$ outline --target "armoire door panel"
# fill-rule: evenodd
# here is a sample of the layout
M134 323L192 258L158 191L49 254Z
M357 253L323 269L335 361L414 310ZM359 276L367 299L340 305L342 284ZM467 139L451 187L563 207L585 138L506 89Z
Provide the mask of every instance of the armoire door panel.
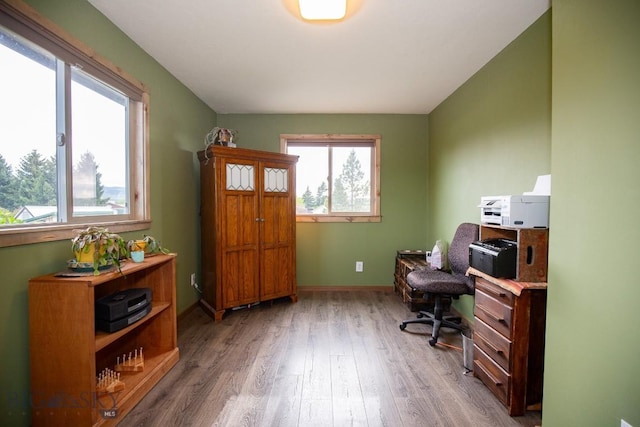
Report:
M257 272L257 250L239 250L235 251L228 251L225 256L225 262L222 268L222 274L223 300L226 307L232 307L255 302L259 300L259 292Z
M290 295L292 291L292 286L291 263L284 261L290 259L291 253L291 248L285 247L264 248L261 252L262 269L261 267L262 286L260 292L261 299L273 298Z
M279 197L276 198L277 204L275 211L275 216L277 219L277 241L281 244L285 244L290 245L292 242L294 228L290 225L295 224L295 216L293 211L290 206L290 198Z
M224 263L222 266L221 277L221 281L223 304L225 306L230 306L239 305L240 298L240 289L238 285L241 279L240 262L240 257L238 252L226 252L224 257Z
M238 246L242 239L241 236L242 235L241 222L237 220L242 209L239 197L231 195L226 195L224 203L223 235L223 246Z
M288 197L270 195L263 198L262 211L262 215L265 219L261 240L263 244L291 244L291 239L292 229L291 225L295 218L289 207L290 201Z
M261 299L273 294L274 294L277 286L275 268L277 268L277 251L269 249L263 249L261 252L261 257L262 265L261 272L262 284L260 294Z
M256 205L256 200L257 196L253 194L233 194L227 193L225 200L225 213L223 221L224 225L223 245L230 246L256 245L259 243L258 234L259 221L255 221L258 216Z

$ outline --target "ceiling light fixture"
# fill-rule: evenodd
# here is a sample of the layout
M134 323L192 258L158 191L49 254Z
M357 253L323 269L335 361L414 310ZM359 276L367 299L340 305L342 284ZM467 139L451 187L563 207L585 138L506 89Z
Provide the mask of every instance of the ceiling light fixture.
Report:
M345 17L346 11L346 0L299 0L300 13L303 18L307 20L339 20Z

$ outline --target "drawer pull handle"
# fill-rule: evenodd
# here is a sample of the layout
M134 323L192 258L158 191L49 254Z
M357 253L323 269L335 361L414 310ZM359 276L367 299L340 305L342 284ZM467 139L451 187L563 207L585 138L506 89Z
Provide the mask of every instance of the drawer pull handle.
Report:
M483 365L482 365L484 369L483 370L484 372L489 378L496 386L501 386L503 385L501 381L493 376L489 370Z
M502 298L506 297L507 294L506 293L501 291L497 291L491 288L487 287L482 287L482 290L486 292L499 297Z
M504 354L504 352L491 344L489 340L488 340L482 335L476 332L473 333L478 336L485 344L488 347L494 352L497 354Z
M496 314L492 312L483 306L479 304L476 304L476 307L482 311L488 316L496 321L504 323L505 322L504 318L503 318Z

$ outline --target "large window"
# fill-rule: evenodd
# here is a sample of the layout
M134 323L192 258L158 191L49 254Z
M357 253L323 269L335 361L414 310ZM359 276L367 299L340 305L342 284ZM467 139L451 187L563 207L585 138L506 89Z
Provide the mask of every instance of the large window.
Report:
M296 196L297 222L380 222L380 198L379 185L380 163L380 137L376 135L281 135L281 151L299 156L296 172Z
M92 224L108 225L114 232L148 228L149 214L147 167L147 111L148 97L143 85L130 77L21 3L11 5L0 2L0 120L0 246L68 238L72 229Z

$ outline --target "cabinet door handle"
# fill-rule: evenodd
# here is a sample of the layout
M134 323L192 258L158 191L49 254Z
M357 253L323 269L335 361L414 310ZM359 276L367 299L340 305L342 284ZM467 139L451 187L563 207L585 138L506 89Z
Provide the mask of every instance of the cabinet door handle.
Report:
M255 222L260 222L261 219L259 218L255 218Z
M260 220L261 222L265 222L267 220L265 218L261 218Z
M488 316L493 319L499 322L505 322L504 318L492 312L483 306L478 304L476 304L476 308L480 309L482 311Z
M478 336L484 343L490 349L497 354L504 354L504 352L496 347L487 339L482 335L476 332L473 333Z

